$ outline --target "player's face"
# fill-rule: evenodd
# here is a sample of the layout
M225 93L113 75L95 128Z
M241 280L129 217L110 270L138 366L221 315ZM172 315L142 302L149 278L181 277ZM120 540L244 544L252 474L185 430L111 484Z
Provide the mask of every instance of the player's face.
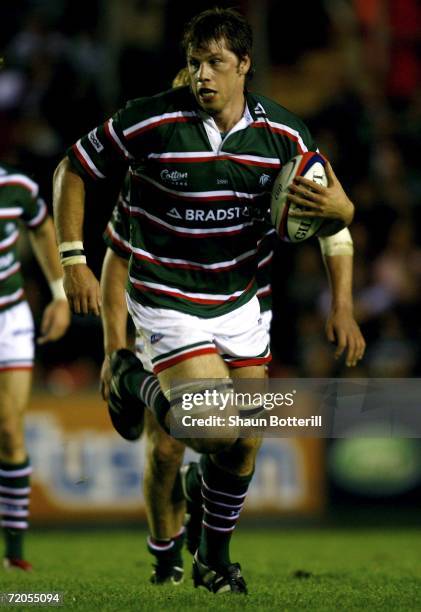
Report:
M250 66L250 59L247 57L240 60L234 53L227 48L225 39L210 43L206 48L190 49L187 56L188 69L190 74L192 90L200 106L211 115L215 115L235 106L241 106L241 113L244 105L244 86L245 76Z

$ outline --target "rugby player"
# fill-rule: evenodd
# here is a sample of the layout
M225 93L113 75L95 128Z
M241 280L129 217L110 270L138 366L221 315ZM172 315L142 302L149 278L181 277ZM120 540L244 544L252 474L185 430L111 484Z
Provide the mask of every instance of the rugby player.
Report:
M103 324L105 357L101 371L101 389L103 398L108 401L110 417L116 430L127 440L139 439L145 424L146 436L146 457L144 477L144 491L150 535L148 539L148 550L157 558L150 581L157 584L168 582L178 584L183 577L183 565L181 550L184 538L183 524L185 512L184 495L181 488L178 473L182 463L185 445L167 434L150 411L144 411L135 392L131 395L130 389L126 390L124 404L119 397L118 388L123 380L115 380L114 389L110 389L111 373L111 358L114 352L127 346L127 310L125 294L131 250L130 243L128 180L125 185L103 236L108 247L105 255L101 277L102 301L101 315ZM267 231L259 246L259 258L256 276L261 314L269 338L271 311L270 263L273 255L275 229L268 223ZM192 553L196 552L201 528L201 501L198 509L189 512L189 523L187 533L187 546ZM135 344L135 352L146 372L152 372L152 365L144 351L144 343L137 333ZM124 360L128 352L122 351L112 357L114 364ZM198 470L198 464L183 468L183 475L188 470Z
M172 386L172 380L213 379L221 381L214 388L232 389L232 377L263 378L271 356L256 294L255 273L259 243L265 226L257 221L268 208L271 185L281 166L297 153L317 149L307 128L299 118L268 98L247 91L246 80L251 71L252 32L248 22L235 10L214 8L200 14L187 25L183 41L192 85L133 101L72 146L54 174L55 215L61 256L65 271L64 287L74 312L99 314L101 303L99 283L87 265L83 247L83 229L85 185L130 168L131 256L127 294L128 309L145 342L145 348L165 397L171 396L170 414L177 413L188 385ZM204 454L202 462L202 490L206 520L193 566L194 584L215 593L228 591L245 594L247 588L239 564L230 562L229 541L246 497L261 439L251 438L238 439L234 431L221 437L185 439L192 448ZM346 226L353 219L354 207L328 164L328 186L315 191L299 178L290 199L306 208L299 215L340 218ZM155 410L161 425L167 422L163 403ZM361 356L364 346L353 341L357 359ZM147 384L144 389L149 397L151 389Z
M144 379L140 369L152 372L152 366L144 352L142 339L137 335L135 348L137 356L143 364L135 363L135 368L129 375L131 381L127 386L125 376L116 376L111 390L111 358L114 366L127 362L132 364L133 358L126 350L127 309L124 295L128 271L128 261L131 253L129 219L129 199L126 186L120 196L104 234L105 241L108 246L101 276L102 298L102 312L105 356L101 373L101 388L104 399L108 401L110 415L114 426L123 438L134 440L140 437L145 421L147 440L147 459L145 464L144 489L150 535L148 539L148 549L157 558L151 581L156 584L167 582L178 584L183 577L181 548L184 536L182 531L184 505L180 500L180 481L177 477L184 453L184 445L166 433L149 411L145 411L137 393ZM186 537L188 550L194 555L199 545L202 522L202 500L200 486L200 464L192 462L182 468L180 472L183 492L188 504ZM269 224L266 236L259 246L259 257L256 279L262 319L269 335L272 312L270 263L273 255L274 241L274 230ZM337 278L347 278L347 284L339 286L343 301L346 296L352 303L350 276L345 276L352 263L352 254L325 255L331 286L338 288ZM348 321L332 312L327 323L328 336L339 340ZM352 347L348 345L347 365L355 365L357 360L352 353ZM335 276L331 270L336 261L341 269L341 274ZM355 328L355 336L359 335L358 327L355 322L351 321ZM345 333L346 343L351 337ZM125 401L121 402L121 394L125 396ZM162 402L166 398L160 392ZM336 288L334 294L338 297Z
M24 534L28 528L31 464L25 445L24 426L24 414L30 393L34 355L34 325L31 312L25 296L17 245L22 224L28 230L31 247L50 286L53 298L43 313L38 344L42 344L59 339L66 331L70 322L70 312L63 287L63 274L58 255L53 222L39 193L38 185L26 175L8 165L1 163L0 168L0 498L1 520L5 541L4 568L32 571L32 566L24 557Z

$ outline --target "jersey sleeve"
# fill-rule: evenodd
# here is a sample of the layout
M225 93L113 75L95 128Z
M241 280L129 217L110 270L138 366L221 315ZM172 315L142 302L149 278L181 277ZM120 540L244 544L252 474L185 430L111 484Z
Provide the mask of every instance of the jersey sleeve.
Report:
M126 145L122 124L124 119L124 110L118 112L112 117L99 126L93 129L87 134L81 138L71 147L67 151L67 155L77 173L85 180L96 180L104 179L117 172L121 171L130 163L131 155Z
M114 252L121 257L125 259L129 259L131 254L130 237L130 222L128 206L128 182L126 178L122 191L119 195L117 204L114 208L110 219L104 232L103 237L106 244Z
M143 127L148 125L149 118L153 113L151 100L147 98L141 98L129 103L101 125L95 128L81 138L71 147L67 151L67 155L77 173L84 179L97 181L103 179L109 179L120 175L124 176L128 167L135 158L139 161L146 155L150 142Z
M290 124L285 131L284 135L288 137L289 151L289 157L290 157L310 151L318 152L318 148L308 127L301 119L294 115L291 115Z
M299 131L302 141L307 151L312 151L314 152L318 151L318 147L314 140L312 135L309 129L306 125L305 123L301 122L301 127Z
M48 215L48 210L45 201L40 197L38 185L33 181L27 177L22 177L21 180L23 189L20 199L20 204L22 207L21 219L24 222L28 229L35 229L40 226L44 222Z

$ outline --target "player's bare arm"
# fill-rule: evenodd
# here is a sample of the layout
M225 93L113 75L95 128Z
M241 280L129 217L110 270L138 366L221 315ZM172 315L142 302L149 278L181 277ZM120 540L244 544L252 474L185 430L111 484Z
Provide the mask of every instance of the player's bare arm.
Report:
M128 268L128 260L124 259L108 248L103 263L101 277L101 286L102 304L101 315L103 327L104 343L104 359L101 370L100 379L100 386L103 399L107 402L109 394L109 386L111 378L110 361L110 356L112 352L127 346L127 307L125 297L125 288L127 280Z
M346 351L346 365L350 367L355 366L364 355L366 344L363 336L353 314L352 283L352 275L353 259L352 255L335 255L333 256L325 256L324 259L331 287L331 309L327 320L325 329L328 340L336 344L335 358L337 359Z
M65 243L69 245L75 244L79 246L82 242L83 232L85 186L82 178L72 171L69 160L65 157L56 169L53 180L54 213L57 235L59 246ZM96 315L100 315L101 300L99 284L93 273L85 263L76 263L70 259L62 258L64 270L64 288L72 311L78 314L85 314L92 313Z
M29 236L32 248L45 277L49 284L52 291L52 301L48 304L43 313L40 330L42 335L38 338L38 344L43 344L47 342L57 340L63 336L67 329L70 323L70 315L69 306L63 290L63 272L60 263L57 251L54 227L51 217L47 217L43 224L29 232Z
M354 215L354 205L346 194L340 182L336 176L329 162L325 166L328 183L326 187L300 176L296 176L293 183L289 187L290 194L288 199L295 204L306 208L301 211L294 211L294 216L299 217L322 217L341 220L347 226L351 223Z

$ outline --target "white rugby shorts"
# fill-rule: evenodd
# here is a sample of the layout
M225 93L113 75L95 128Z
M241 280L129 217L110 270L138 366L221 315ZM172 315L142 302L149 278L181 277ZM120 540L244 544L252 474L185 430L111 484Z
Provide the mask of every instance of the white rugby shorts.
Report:
M268 336L268 344L270 344L270 335L272 316L272 312L271 310L267 310L260 314L262 322Z
M270 319L271 313L261 315L259 301L255 296L244 305L227 314L212 318L203 318L169 309L154 308L142 306L126 294L128 309L136 328L136 352L146 369L156 374L183 361L203 354L216 353L220 355L229 367L242 367L267 364L271 359L269 337Z
M22 302L10 308L0 312L0 371L15 370L31 370L33 366L34 356L34 324L31 311L27 302Z

